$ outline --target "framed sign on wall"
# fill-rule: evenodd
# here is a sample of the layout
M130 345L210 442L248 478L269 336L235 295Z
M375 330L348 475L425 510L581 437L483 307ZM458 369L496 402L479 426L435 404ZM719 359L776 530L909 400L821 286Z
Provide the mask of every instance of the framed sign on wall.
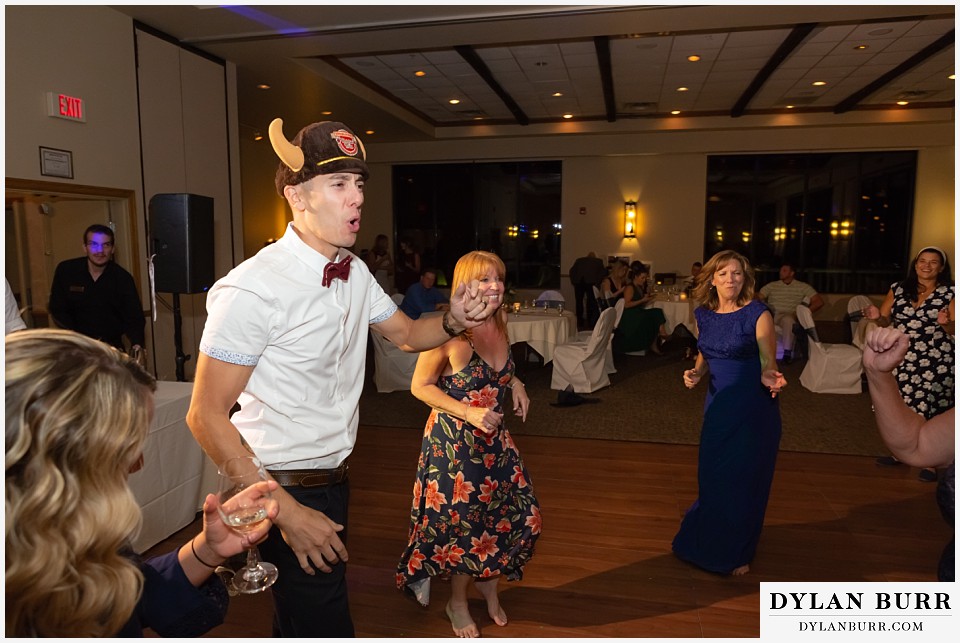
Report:
M72 159L72 152L58 149L39 146L41 175L72 179L74 179Z

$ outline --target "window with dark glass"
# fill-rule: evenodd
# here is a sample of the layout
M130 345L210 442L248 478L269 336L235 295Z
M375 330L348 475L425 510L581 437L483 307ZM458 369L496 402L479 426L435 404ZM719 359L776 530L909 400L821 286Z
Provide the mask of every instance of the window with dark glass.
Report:
M449 285L457 259L470 251L480 249L497 253L507 266L507 285L514 288L556 288L560 286L561 200L561 161L480 163L395 166L393 170L394 199L395 247L404 239L408 240L421 255L421 266L438 268L438 286Z
M892 282L904 279L909 261L910 234L913 211L917 156L915 151L897 152L869 152L709 156L704 251L706 259L722 249L735 249L749 258L757 270L758 286L777 279L781 262L793 263L800 277L822 293L885 293Z

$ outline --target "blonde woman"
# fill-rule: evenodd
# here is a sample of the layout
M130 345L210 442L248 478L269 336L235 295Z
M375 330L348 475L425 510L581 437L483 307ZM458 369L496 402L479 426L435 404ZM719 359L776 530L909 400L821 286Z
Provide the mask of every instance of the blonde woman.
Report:
M747 258L733 251L722 251L706 262L694 292L700 351L693 368L683 372L684 384L691 389L709 374L698 459L698 497L688 510L673 541L673 552L680 558L711 572L735 575L747 574L759 541L773 477L782 428L777 396L787 383L775 362L776 344L773 317L766 305L754 298L754 275Z
M525 421L530 402L522 382L516 377L507 337L506 316L502 311L442 345L419 356L410 391L432 409L426 424L414 488L409 542L398 566L397 585L425 607L429 602L431 579L438 576L451 578L451 597L445 609L457 637L479 637L479 629L468 610L467 593L472 580L485 600L489 617L499 626L506 626L508 617L498 602L498 579L520 580L525 563L532 557L541 526L540 511L532 483L504 421L503 403L509 388L515 414ZM452 289L478 279L484 300L499 305L503 299L505 267L500 258L490 252L474 251L461 258L455 267Z
M140 636L146 626L163 636L194 636L222 623L227 603L226 589L212 570L219 564L267 535L270 520L243 538L228 529L219 516L215 496L208 495L204 504L203 532L171 554L139 562L128 546L140 525L141 511L127 484L127 475L142 464L142 449L153 411L154 379L128 357L112 347L72 331L41 329L21 331L6 338L5 358L6 450L5 525L6 635L70 637ZM255 490L257 494L276 486L272 481ZM276 504L271 502L271 519L276 516Z

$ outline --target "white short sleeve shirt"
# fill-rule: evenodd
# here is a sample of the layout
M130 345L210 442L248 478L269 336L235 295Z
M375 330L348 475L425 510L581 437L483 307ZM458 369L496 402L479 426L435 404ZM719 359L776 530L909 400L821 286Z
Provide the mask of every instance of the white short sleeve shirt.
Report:
M199 349L214 360L255 367L245 389L238 399L241 409L231 420L268 469L335 468L354 450L358 424L358 404L363 385L369 324L383 322L397 312L397 306L383 291L361 259L341 248L337 261L351 255L349 280L334 279L329 287L322 287L323 270L330 260L306 245L289 224L282 238L232 270L212 287L207 296L208 316Z

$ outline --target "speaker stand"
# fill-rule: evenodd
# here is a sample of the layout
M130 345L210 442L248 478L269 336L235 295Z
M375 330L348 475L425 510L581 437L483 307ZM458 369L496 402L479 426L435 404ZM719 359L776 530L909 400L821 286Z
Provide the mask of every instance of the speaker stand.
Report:
M182 320L179 296L179 293L173 293L174 335L174 339L176 351L176 380L179 382L186 382L184 368L185 362L191 357L184 354L182 344Z

